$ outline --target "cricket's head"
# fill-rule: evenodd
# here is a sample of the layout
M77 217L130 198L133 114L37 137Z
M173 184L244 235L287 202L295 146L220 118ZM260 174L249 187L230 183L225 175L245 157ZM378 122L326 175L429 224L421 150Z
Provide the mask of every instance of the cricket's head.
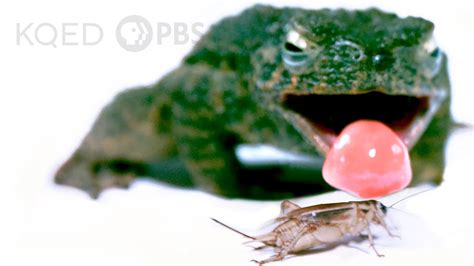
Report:
M257 83L273 109L275 101L281 114L322 154L326 153L337 135L347 124L360 119L378 120L391 127L411 149L423 132L442 101L446 97L449 85L446 70L446 56L434 43L432 35L434 27L432 23L421 18L411 17L401 18L396 15L373 9L355 11L322 9L324 10L296 10L285 29L285 34L278 47L261 48L261 55L255 62L257 66L256 77Z
M376 200L368 200L366 201L361 201L357 202L358 209L365 215L365 219L375 224L383 224L382 220L385 216L387 212L387 206Z
M387 208L388 210L387 206L386 206L383 204L379 202L377 203L379 204L378 208L385 216L387 213Z

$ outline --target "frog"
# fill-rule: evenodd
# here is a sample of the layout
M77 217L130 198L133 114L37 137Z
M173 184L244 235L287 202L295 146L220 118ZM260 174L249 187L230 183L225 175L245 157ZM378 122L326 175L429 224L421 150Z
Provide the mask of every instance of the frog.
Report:
M291 172L278 165L259 168L246 167L235 153L238 146L264 144L322 161L331 146L331 142L345 126L355 120L368 119L381 121L399 135L409 149L413 173L412 185L428 182L438 184L442 181L445 164L444 150L450 123L450 85L447 66L447 56L433 41L434 24L426 19L411 16L403 17L375 8L356 10L340 9L311 9L255 5L213 24L183 59L180 66L166 74L154 84L128 89L120 93L104 108L79 146L59 168L54 177L55 182L84 190L93 198L97 198L103 190L114 187L126 188L138 177L152 178L184 187L196 187L204 191L231 198L277 198L319 193L332 189L322 180L320 167L316 165L309 173L293 171L294 176L283 176ZM298 169L289 162L288 169Z

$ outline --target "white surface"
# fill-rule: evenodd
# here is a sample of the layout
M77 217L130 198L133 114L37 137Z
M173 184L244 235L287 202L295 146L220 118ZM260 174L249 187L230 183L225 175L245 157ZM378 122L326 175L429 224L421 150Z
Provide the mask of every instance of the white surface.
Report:
M269 257L269 251L258 252L242 245L243 238L211 222L208 218L215 217L249 233L278 213L279 202L262 202L221 199L201 192L171 188L162 184L138 181L128 190L108 190L99 201L92 201L83 193L73 189L52 185L51 178L53 172L78 144L90 126L99 110L119 91L126 87L151 83L178 64L191 45L152 45L141 53L131 53L121 49L115 42L115 25L124 16L136 14L161 22L203 22L206 27L224 15L233 14L252 3L248 1L227 3L200 1L192 3L173 1L173 5L165 6L159 2L134 1L127 3L84 1L70 3L63 1L17 1L8 3L0 3L0 31L2 35L0 54L0 115L3 126L0 140L2 169L0 192L0 265L135 265L173 263L201 264L214 263L230 263L250 265L249 259ZM349 247L339 247L334 250L286 260L281 265L308 263L320 265L324 263L337 264L368 263L386 264L409 263L472 263L472 187L472 130L455 133L449 143L446 182L437 189L409 200L397 207L413 214L392 211L389 218L402 240L387 238L382 231L377 242L379 250L386 258L377 258L365 243L354 245L368 253ZM458 120L473 124L472 105L473 98L472 75L473 19L469 2L453 1L434 2L422 1L377 1L377 6L405 15L420 15L435 22L437 43L449 54L454 106L452 111ZM25 47L15 45L16 23L40 22L93 22L104 27L104 41L98 46ZM365 7L375 5L368 1L302 1L290 4L313 8L345 6L350 7ZM344 193L297 199L298 203L305 205L350 199ZM403 195L393 195L386 203L392 202Z

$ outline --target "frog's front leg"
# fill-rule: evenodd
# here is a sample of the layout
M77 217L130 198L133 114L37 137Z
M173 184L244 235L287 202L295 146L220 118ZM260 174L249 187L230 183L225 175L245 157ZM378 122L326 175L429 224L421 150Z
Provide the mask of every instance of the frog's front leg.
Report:
M238 178L239 170L234 148L239 142L239 136L225 128L229 122L227 112L226 101L238 104L233 95L238 89L238 79L234 73L229 71L220 71L204 65L194 65L180 69L174 77L177 83L180 83L180 88L173 96L174 103L173 112L175 119L173 126L179 154L193 178L194 184L207 191L231 197L238 196L240 191Z
M188 125L181 125L180 131L177 135L179 140L179 151L181 158L184 162L188 170L191 174L196 185L207 191L231 197L236 197L240 195L239 183L237 179L238 177L238 165L232 145L225 145L230 143L226 143L226 138L231 138L231 136L219 135L219 132L213 132L199 128L195 128L190 124ZM210 129L215 125L208 124Z
M318 192L327 189L321 182L320 171L305 171L298 173L295 168L269 164L260 168L247 167L240 162L236 155L236 149L238 144L255 144L264 143L285 148L292 148L303 141L290 125L274 116L262 107L262 103L256 101L252 91L247 82L241 79L238 74L229 70L220 70L204 64L181 67L169 81L179 88L173 94L173 114L174 118L173 129L180 157L185 163L188 170L192 176L195 184L207 191L230 197L275 198L287 198L292 196Z
M414 185L427 182L436 184L440 184L443 179L443 175L445 167L445 152L446 144L452 124L452 120L450 114L450 98L444 100L444 102L432 120L427 129L419 140L410 152L410 156L412 161L413 179L411 184Z

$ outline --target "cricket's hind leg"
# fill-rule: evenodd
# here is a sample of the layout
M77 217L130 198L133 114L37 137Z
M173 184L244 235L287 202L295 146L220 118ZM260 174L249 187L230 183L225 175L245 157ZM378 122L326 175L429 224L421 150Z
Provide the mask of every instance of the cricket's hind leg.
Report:
M290 252L298 251L296 245L300 239L305 233L309 232L312 228L303 228L291 239L289 239L285 241L283 241L282 245L275 248L276 254L264 260L259 261L257 260L252 260L252 262L259 263L257 264L262 265L271 262L280 261L284 259ZM296 247L297 249L295 250Z
M154 163L171 158L176 156L175 141L169 132L171 125L171 104L166 93L156 93L160 89L156 86L131 89L121 93L110 104L104 108L80 146L66 162L60 167L55 176L55 183L72 186L86 191L94 198L98 197L101 191L110 187L127 187L135 176L149 176L157 173Z

